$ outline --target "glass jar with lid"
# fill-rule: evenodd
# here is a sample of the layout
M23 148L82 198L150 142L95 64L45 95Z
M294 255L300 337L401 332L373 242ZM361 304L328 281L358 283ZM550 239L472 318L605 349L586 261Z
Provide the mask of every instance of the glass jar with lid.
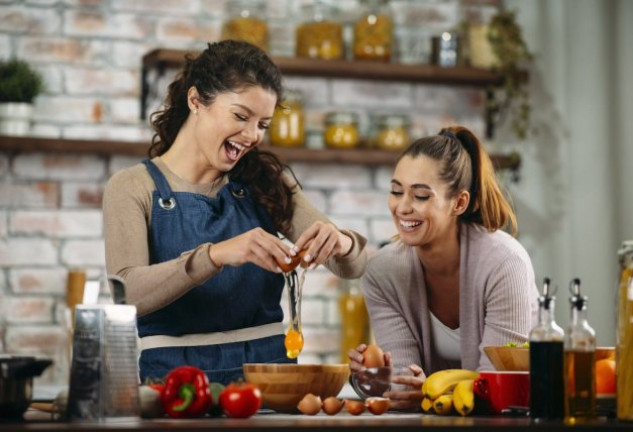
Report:
M296 147L304 145L305 139L304 114L303 109L301 92L294 90L287 90L284 95L284 99L280 106L276 109L270 125L270 140L272 145L283 147Z
M392 13L386 0L363 0L362 5L363 8L360 16L354 26L353 53L355 59L384 61L389 62L393 51L394 37Z
M339 111L327 113L325 119L324 140L326 147L333 148L352 148L358 146L360 139L358 129L358 116L355 112Z
M402 150L408 146L409 142L409 130L411 122L407 115L399 114L382 114L377 119L377 131L374 140L375 147L385 150Z
M230 39L243 40L251 43L267 51L269 47L269 30L267 22L265 20L265 2L262 0L233 0L226 3L226 19L223 24L221 32L221 40Z
M337 21L332 18L332 12L329 6L322 1L315 0L314 4L307 4L302 7L302 22L296 27L296 46L295 51L297 57L302 57L326 59L343 59L345 52L345 48L343 36L343 27L342 23Z

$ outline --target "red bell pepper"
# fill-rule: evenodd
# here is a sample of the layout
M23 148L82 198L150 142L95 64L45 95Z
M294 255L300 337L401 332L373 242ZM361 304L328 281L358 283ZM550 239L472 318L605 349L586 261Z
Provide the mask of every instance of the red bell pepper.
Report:
M164 386L161 392L161 401L165 411L170 417L177 418L186 418L201 417L207 413L212 404L212 397L209 388L209 382L205 373L201 370L192 366L180 366L169 372L165 380Z

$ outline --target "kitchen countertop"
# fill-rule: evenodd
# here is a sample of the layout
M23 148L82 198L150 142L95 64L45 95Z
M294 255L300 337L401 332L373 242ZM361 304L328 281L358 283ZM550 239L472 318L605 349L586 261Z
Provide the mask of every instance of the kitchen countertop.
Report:
M458 427L472 431L498 432L543 431L569 431L572 427L561 422L533 423L529 418L497 417L469 417L425 415L420 413L408 413L388 412L378 417L367 412L359 416L353 416L343 412L331 417L323 413L313 416L261 412L248 419L236 419L207 417L199 419L146 419L121 420L102 422L70 422L52 421L50 414L30 409L25 414L25 420L9 422L5 420L0 420L0 431L21 431L58 432L63 430L82 431L98 430L124 432L176 430L181 431L200 431L209 429L234 432L250 430L281 431L301 430L308 431L354 431L365 432L388 429L401 431L418 430L429 432L453 430ZM583 424L577 424L572 429L591 430L609 430L633 427L633 423L625 423L603 418L599 418Z

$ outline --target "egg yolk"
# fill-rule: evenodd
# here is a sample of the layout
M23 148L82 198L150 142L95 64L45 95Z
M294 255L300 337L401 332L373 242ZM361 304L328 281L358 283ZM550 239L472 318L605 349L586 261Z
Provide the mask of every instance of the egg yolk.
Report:
M285 345L287 352L287 357L291 359L297 358L303 347L304 343L303 336L301 332L293 329L289 329L285 337Z

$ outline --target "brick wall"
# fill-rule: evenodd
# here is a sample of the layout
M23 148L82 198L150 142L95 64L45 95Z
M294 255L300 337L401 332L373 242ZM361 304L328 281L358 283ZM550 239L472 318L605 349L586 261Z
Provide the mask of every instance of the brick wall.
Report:
M29 61L44 74L48 90L37 99L32 135L89 139L149 140L150 132L145 121L139 119L140 63L141 55L156 47L198 49L208 40L216 40L223 17L224 0L132 1L124 0L4 1L0 1L0 58L16 55ZM64 312L67 270L78 268L86 270L90 278L102 278L104 270L103 226L100 207L104 184L112 173L138 162L140 158L89 155L13 153L0 153L0 352L38 354L53 357L55 364L40 381L65 384L68 374ZM368 133L372 113L388 111L412 115L414 136L433 133L444 124L457 121L482 133L483 94L479 90L420 85L295 77L287 76L285 85L304 91L311 147L319 147L322 115L329 109L345 107L361 113L361 132ZM395 233L386 206L390 167L372 168L356 165L296 163L292 166L311 200L338 225L359 231L369 238L371 250ZM300 362L339 362L340 315L338 311L339 281L325 270L318 269L307 274L303 307L306 346ZM453 26L466 7L495 8L497 1L477 2L393 0L399 38L421 37ZM299 0L268 0L268 17L272 33L271 52L275 55L293 54L293 18L298 12ZM350 23L358 6L356 0L339 1L343 21ZM106 288L102 289L102 302L110 301Z

